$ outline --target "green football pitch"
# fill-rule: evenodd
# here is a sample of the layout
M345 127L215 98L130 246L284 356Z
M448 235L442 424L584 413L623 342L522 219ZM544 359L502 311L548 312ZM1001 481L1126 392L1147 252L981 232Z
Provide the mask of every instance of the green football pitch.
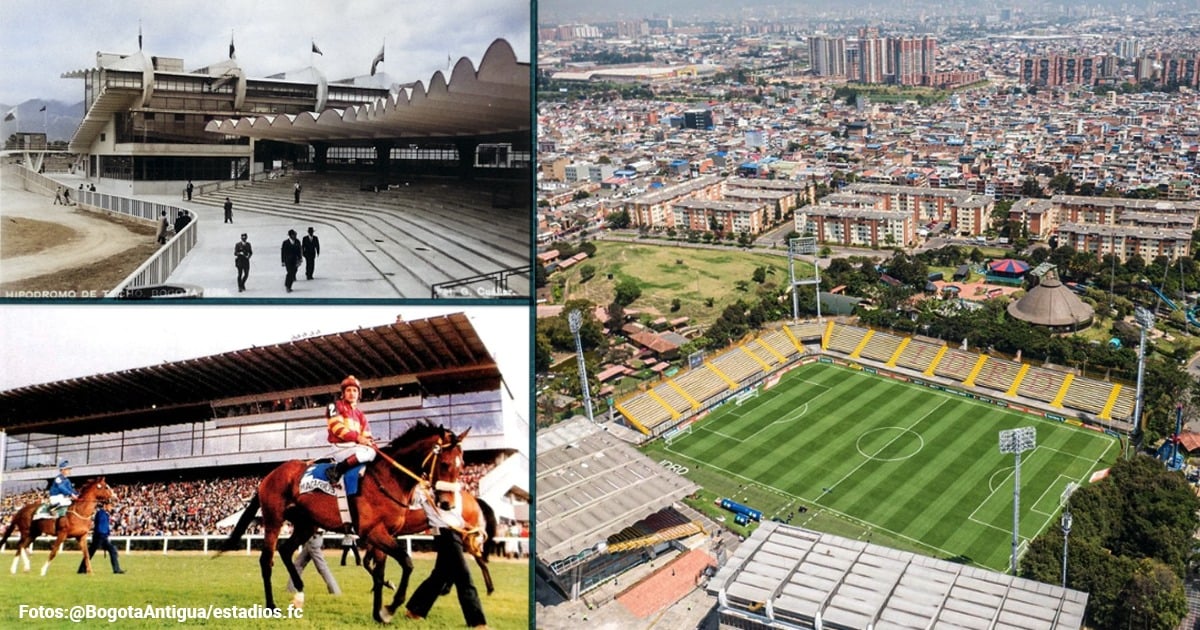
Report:
M829 364L813 363L790 371L775 386L740 404L726 403L667 444L660 439L647 448L648 456L686 468L685 475L706 489L702 497L730 497L763 512L764 519L793 517L790 523L946 558L955 558L997 570L1008 569L1011 549L1013 516L1014 455L999 453L998 431L1028 426L1036 428L1036 449L1022 454L1020 521L1021 547L1057 520L1060 498L1069 483L1086 483L1092 472L1112 464L1120 452L1119 441L1105 434L1027 415L961 396ZM732 527L733 513L724 513Z

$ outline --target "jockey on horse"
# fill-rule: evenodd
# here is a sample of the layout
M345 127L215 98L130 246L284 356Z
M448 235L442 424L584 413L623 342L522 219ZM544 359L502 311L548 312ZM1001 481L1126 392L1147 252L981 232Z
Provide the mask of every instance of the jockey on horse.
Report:
M336 463L328 473L329 482L336 485L345 474L357 466L374 460L377 447L365 415L357 406L361 396L361 383L352 375L345 378L341 383L341 397L327 407L327 439L334 446L333 458ZM353 533L354 525L357 521L357 504L347 496L347 507L349 523L345 524L346 533Z
M59 473L51 483L49 490L49 508L57 508L57 517L66 516L68 508L79 496L69 478L71 468L68 460L63 459L59 464Z

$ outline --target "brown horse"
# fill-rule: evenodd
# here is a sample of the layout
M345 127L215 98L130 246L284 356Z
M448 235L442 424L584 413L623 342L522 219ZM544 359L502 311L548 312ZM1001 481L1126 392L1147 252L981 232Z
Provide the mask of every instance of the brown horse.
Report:
M415 424L387 445L378 449L378 457L366 465L360 484L359 495L350 499L357 504L357 530L362 544L393 557L404 566L407 552L395 537L420 532L428 526L423 518L410 517L410 512L422 514L415 503L425 497L441 506L452 506L463 464L461 443L470 429L459 435L425 420ZM270 581L276 548L297 592L296 602L303 603L303 580L291 562L294 551L319 528L333 531L343 528L335 497L320 492L300 493L300 480L309 462L293 460L282 464L266 476L223 546L222 551L235 550L249 525L261 507L264 535L260 563L267 608L276 608ZM411 566L410 558L392 605L386 609L382 607L383 561L371 567L374 583L374 618L386 623L405 598ZM293 524L293 535L280 543L279 536L285 519Z
M115 494L103 477L89 481L83 485L76 499L65 516L58 518L47 518L34 521L32 517L41 502L29 503L16 513L0 538L0 546L5 543L14 528L19 530L20 537L10 573L16 574L19 561L23 560L25 573L30 571L30 547L36 538L43 535L55 536L47 561L40 571L43 577L65 540L70 537L76 540L82 550L87 573L91 575L92 569L85 539L92 527L92 520L98 503L112 499Z

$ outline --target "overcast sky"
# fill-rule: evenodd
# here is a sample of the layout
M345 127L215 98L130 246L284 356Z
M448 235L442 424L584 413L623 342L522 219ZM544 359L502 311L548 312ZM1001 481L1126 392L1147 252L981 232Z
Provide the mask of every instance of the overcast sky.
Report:
M253 305L36 305L2 304L0 312L0 390L176 361L258 346L289 342L295 337L335 333L392 323L398 315L408 321L458 312L465 312L496 362L514 398L510 401L505 393L506 414L514 412L529 421L529 309L522 307L450 307L310 305L263 306Z
M498 37L508 40L520 62L530 61L530 0L444 0L432 1L358 0L348 1L306 0L203 0L199 2L169 0L2 0L0 18L0 103L15 105L35 97L72 103L83 101L83 80L59 78L62 73L96 66L95 52L136 53L140 18L145 54L182 58L187 71L226 59L232 29L237 58L249 78L304 68L314 64L330 81L365 74L386 38L386 56L379 68L397 82L422 81L426 86L436 70L447 71L447 55L454 62L465 56L477 65L489 45ZM310 54L313 40L324 55Z

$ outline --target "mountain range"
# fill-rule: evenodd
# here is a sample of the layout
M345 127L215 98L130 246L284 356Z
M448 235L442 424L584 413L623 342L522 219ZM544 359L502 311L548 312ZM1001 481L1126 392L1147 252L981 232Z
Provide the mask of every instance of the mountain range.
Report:
M84 112L84 101L71 104L53 100L31 99L14 106L0 103L0 111L4 119L0 126L0 139L6 139L11 135L18 132L33 133L45 132L49 142L70 140L81 122ZM8 120L10 113L15 119ZM40 111L44 106L46 111Z

